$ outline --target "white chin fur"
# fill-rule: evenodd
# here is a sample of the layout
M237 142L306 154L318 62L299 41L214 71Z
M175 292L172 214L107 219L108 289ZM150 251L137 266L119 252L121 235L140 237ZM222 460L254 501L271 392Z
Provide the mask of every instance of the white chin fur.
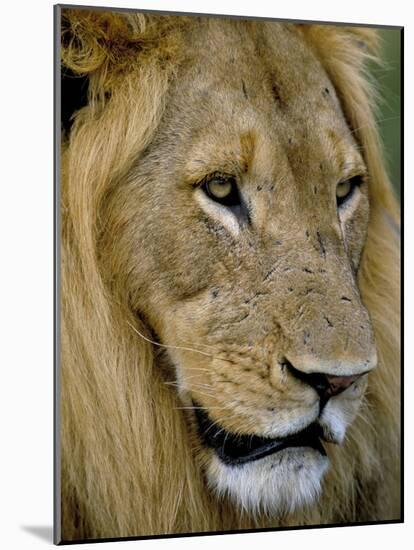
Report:
M221 496L226 495L245 511L251 514L265 514L269 516L285 514L312 503L317 499L321 491L321 482L329 462L327 457L323 456L316 450L307 447L286 449L256 461L237 466L230 466L225 464L214 454L207 471L207 477L211 488Z

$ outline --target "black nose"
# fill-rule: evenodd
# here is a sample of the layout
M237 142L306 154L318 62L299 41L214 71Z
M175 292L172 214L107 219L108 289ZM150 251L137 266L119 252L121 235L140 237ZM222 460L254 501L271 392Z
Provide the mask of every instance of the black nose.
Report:
M321 405L324 405L330 398L343 392L362 376L363 373L354 375L344 375L338 376L321 373L306 373L297 369L289 362L285 360L284 366L288 368L289 372L298 379L313 387L317 392L321 399Z

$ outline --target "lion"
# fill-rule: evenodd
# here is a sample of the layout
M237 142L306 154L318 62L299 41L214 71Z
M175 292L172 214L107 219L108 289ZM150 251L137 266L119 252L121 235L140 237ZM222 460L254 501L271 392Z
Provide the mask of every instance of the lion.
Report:
M366 63L378 57L379 38L368 28L195 16L190 17L83 9L62 9L62 65L88 81L87 103L74 113L71 128L63 137L61 165L61 463L60 537L66 541L391 520L400 519L399 209L386 173L374 115L375 89L366 72Z

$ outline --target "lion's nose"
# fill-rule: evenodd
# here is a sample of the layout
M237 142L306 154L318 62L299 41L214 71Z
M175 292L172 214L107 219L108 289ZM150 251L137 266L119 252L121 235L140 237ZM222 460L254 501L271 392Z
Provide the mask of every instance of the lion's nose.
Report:
M350 386L362 375L339 376L327 375L320 373L307 375L307 382L314 387L321 397L328 398L339 394L346 390Z
M311 386L317 391L321 399L321 403L326 403L330 397L335 396L343 392L359 379L364 373L349 375L331 375L323 373L306 373L295 368L290 362L286 361L284 364L288 369L292 375Z

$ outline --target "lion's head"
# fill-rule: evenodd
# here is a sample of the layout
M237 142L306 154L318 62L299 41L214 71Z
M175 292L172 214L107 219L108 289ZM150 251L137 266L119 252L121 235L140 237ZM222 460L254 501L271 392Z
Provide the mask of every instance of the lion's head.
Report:
M333 505L329 498L355 499L365 481L368 485L364 512L342 515L349 520L380 513L375 477L379 472L395 482L396 437L398 339L388 321L397 319L394 230L395 206L379 157L362 64L376 38L365 30L219 19L109 14L66 10L62 57L66 66L89 77L90 103L76 115L63 158L63 186L64 312L68 318L63 337L63 418L66 537L134 535L306 522L306 513L320 509L318 521L335 521L350 504ZM156 518L154 505L169 507L168 517ZM384 428L385 449L374 438ZM377 427L374 420L388 416L386 426ZM109 528L103 518L110 512L114 517ZM107 510L98 512L97 496ZM394 514L394 503L388 503L387 513ZM147 512L138 500L146 498Z

